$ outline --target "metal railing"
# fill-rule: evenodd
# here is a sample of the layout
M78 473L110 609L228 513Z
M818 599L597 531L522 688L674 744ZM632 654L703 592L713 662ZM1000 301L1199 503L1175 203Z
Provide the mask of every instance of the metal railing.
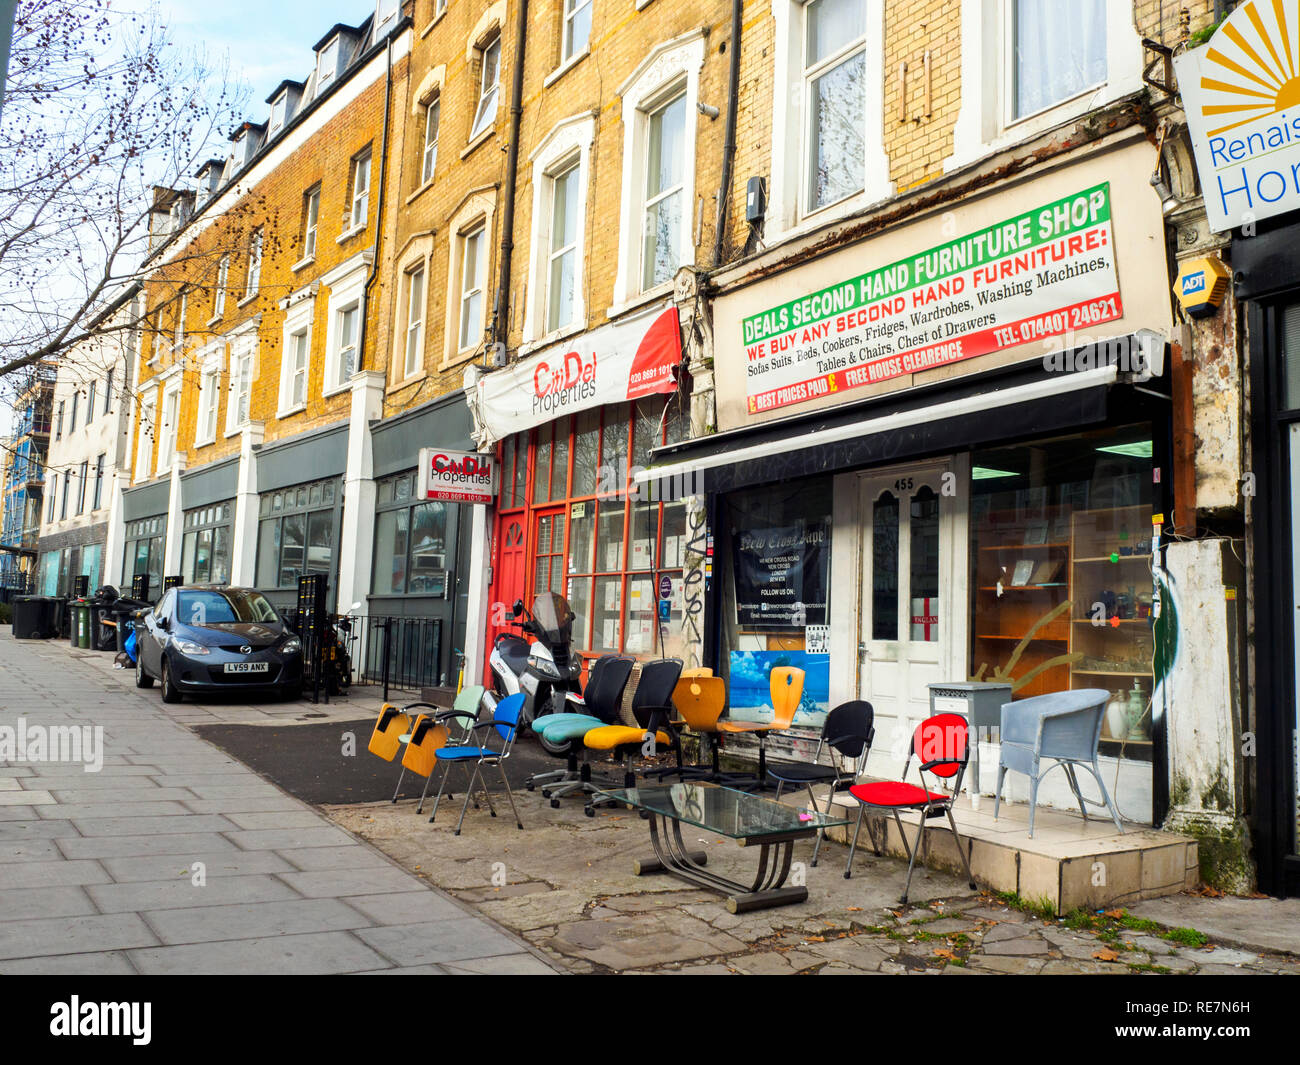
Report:
M415 691L442 684L445 679L442 672L442 618L372 615L359 619L361 643L360 660L357 664L357 683L382 685L384 698L388 698L390 689Z

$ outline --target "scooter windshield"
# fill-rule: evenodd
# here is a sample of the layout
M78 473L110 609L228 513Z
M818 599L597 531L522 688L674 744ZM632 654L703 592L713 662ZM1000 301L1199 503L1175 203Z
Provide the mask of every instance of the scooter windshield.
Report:
M550 592L538 596L534 601L532 608L533 618L541 630L546 641L553 644L569 642L572 624L575 616L566 599L556 593Z

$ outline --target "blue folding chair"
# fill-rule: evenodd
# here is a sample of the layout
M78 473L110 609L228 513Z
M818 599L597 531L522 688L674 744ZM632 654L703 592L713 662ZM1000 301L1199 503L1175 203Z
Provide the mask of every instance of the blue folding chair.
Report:
M471 726L471 733L494 727L500 739L499 750L482 746L442 747L435 752L439 761L448 763L429 821L434 821L443 790L452 765L472 765L465 799L455 831L459 835L473 792L475 780L480 781L492 817L497 816L482 770L484 766L494 766L500 774L519 829L523 828L503 764L510 754L518 729L520 713L524 704L524 694L518 693L506 697L494 706L491 719Z

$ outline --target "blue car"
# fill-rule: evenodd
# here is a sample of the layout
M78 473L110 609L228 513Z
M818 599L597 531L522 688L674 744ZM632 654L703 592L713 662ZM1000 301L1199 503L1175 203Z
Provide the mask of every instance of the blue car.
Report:
M164 703L179 702L185 694L210 694L216 692L276 693L287 699L300 696L303 682L302 642L286 625L270 602L256 589L207 586L171 588L136 627L136 687L149 688L158 679Z

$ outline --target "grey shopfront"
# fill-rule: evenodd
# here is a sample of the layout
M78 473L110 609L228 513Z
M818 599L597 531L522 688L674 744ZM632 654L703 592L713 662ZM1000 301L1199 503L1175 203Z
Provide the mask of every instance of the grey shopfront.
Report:
M230 581L233 534L234 500L238 478L238 458L232 458L181 477L182 534L181 575L186 584L214 583L225 584Z
M376 487L374 542L367 613L373 618L398 618L397 630L416 657L437 659L437 682L455 682L454 648L463 647L468 593L467 573L471 538L469 505L417 499L417 458L420 448L434 446L473 451L469 412L462 395L456 393L372 427L373 468Z
M161 591L163 574L165 543L170 484L165 480L126 491L124 495L123 512L125 535L122 573L128 589L135 575L149 575L149 598L156 598Z
M278 607L294 605L298 578L307 573L324 573L332 590L338 583L343 500L343 476L347 463L348 427L346 423L294 438L287 443L261 448L257 456L258 514L258 540L255 584Z

